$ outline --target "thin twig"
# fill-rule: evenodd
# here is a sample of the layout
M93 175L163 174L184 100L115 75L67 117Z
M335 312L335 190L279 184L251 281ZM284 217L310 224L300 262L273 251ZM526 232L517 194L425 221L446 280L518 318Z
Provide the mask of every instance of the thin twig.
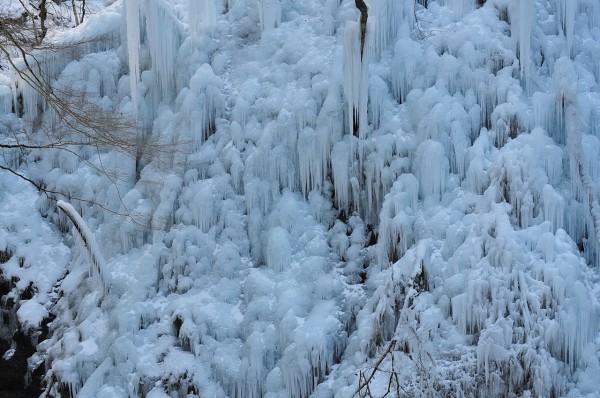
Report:
M360 383L357 389L354 394L355 395L361 391L362 389L367 388L374 377L376 373L379 369L379 367L389 353L392 351L396 344L396 339L391 340L388 346L385 351L380 357L372 368L372 372L367 379L366 378L364 383Z

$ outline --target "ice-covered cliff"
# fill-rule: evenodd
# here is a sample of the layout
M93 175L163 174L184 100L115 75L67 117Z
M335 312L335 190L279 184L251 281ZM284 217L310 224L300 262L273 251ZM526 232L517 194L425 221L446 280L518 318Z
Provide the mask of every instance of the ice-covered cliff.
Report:
M26 175L70 199L96 240L102 263L89 257L89 239L83 244L56 203L42 194L35 210L30 191L12 175L0 174L0 213L0 268L16 303L16 322L34 333L52 316L46 340L40 341L30 365L45 367L45 396L112 397L378 397L383 396L600 397L600 205L600 2L589 0L368 0L366 22L352 0L126 0L109 5L64 35L89 43L76 53L38 53L46 78L66 91L81 92L97 107L133 118L139 127L137 157L115 150L74 147L75 154L52 150L32 151L7 161ZM41 135L60 124L42 96L14 75L11 92L2 90L3 118Z

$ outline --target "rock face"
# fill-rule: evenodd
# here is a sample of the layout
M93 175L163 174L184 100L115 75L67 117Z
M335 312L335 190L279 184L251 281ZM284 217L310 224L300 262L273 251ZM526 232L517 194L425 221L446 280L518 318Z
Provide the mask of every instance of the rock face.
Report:
M0 352L5 353L13 347L16 347L14 354L7 359L0 359L0 398L38 398L42 391L41 380L43 373L41 369L34 373L29 382L27 382L28 366L28 358L32 356L36 350L34 345L32 345L30 337L19 331L14 334L11 341L4 340L0 340Z
M39 397L43 390L42 381L44 373L44 358L36 354L39 348L38 343L44 341L48 336L48 326L53 317L48 310L56 297L53 292L58 280L63 277L70 258L69 251L56 229L50 226L42 217L36 205L37 193L28 185L17 179L0 178L0 397Z
M20 330L17 323L16 306L11 294L11 282L1 278L0 283L0 312L1 316L0 323L0 365L0 398L37 398L41 393L41 378L43 374L43 369L39 368L31 375L28 368L28 360L36 351L36 346L31 342L37 340Z

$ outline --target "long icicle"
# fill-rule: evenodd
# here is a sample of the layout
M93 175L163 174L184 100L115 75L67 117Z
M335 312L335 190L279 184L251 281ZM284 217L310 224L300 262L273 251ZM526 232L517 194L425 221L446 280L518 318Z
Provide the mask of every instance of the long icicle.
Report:
M71 221L75 229L79 235L88 254L92 263L93 268L97 272L104 296L107 292L106 263L98 247L94 236L85 222L72 205L61 200L57 201L57 207L60 208Z

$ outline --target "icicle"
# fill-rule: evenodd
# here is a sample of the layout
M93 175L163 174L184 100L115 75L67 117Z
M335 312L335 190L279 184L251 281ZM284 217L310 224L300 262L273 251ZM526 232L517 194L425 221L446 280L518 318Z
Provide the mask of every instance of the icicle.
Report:
M358 135L361 140L365 138L367 119L368 87L368 62L367 64L369 46L365 43L363 48L361 37L361 27L359 23L354 21L349 21L346 25L345 30L344 53L344 91L348 107L348 126L352 129L358 126Z
M379 55L381 51L387 44L389 37L389 31L387 9L386 10L388 1L384 0L374 0L369 3L369 13L375 18L376 24L376 28L374 34L374 49L376 54Z
M140 79L140 58L139 54L140 38L140 7L139 0L126 0L125 3L126 23L127 31L127 42L129 65L130 85L131 97L134 111L137 116L139 99L138 96L138 86Z
M343 115L343 101L338 89L331 89L324 101L318 116L316 124L316 131L319 142L319 149L323 157L327 159L323 164L327 168L331 152L331 147L342 139L344 130L343 129L344 124ZM324 170L325 176L328 170Z
M324 144L326 149L328 146L328 142L323 143L324 134L317 136L312 128L305 128L300 134L298 139L297 152L299 162L298 166L301 188L305 197L311 190L318 190L322 186L327 168L327 164L328 158L322 153L320 144Z
M318 126L316 132L316 139L315 143L316 147L316 151L318 158L315 160L314 175L318 178L314 179L315 184L313 188L319 189L323 186L329 170L332 142L337 134L331 134L331 129L326 126Z
M318 382L326 376L333 362L334 355L336 355L340 345L340 322L332 315L337 310L332 301L324 301L317 304L306 318L304 323L293 332L293 343L286 348L279 363L282 373L284 383L288 398L308 398Z
M164 179L163 186L159 193L160 202L153 214L151 222L151 226L154 233L154 238L162 236L163 235L157 231L167 231L174 222L174 214L178 197L182 188L182 180L178 177L174 175L170 175Z
M298 132L308 126L314 126L317 116L317 106L315 101L312 97L312 95L307 89L300 89L294 99L291 112L295 115Z
M375 129L379 128L381 118L384 112L383 107L385 100L389 94L388 87L381 77L377 76L374 76L369 79L369 118L372 124Z
M73 207L72 205L61 200L57 201L57 207L63 211L71 221L75 229L79 235L89 256L94 269L99 278L98 279L100 283L103 295L105 295L108 291L108 287L107 283L108 277L108 269L101 253L98 247L94 236L87 226L85 222Z
M245 183L244 187L246 207L247 214L259 213L261 216L267 214L270 208L271 202L271 188L269 181L261 180L256 177Z
M386 48L391 41L393 41L396 36L399 24L399 22L403 20L402 6L403 8L403 2L386 0L374 0L368 2L369 10L369 14L374 17L375 23L375 28L373 32L373 41L374 51L376 55L380 55L382 50Z
M237 121L232 121L230 125L230 132L232 140L233 143L236 148L240 149L240 150L244 148L245 141L243 133L243 130L239 123L235 122Z
M450 168L451 172L457 174L461 179L465 177L467 162L466 160L467 150L471 144L462 126L459 122L455 121L451 126L450 145L451 143L450 160Z
M554 95L540 92L535 92L532 97L534 125L543 127L547 131L549 136L558 144L566 144L566 139L564 125L563 109L561 104L558 103Z
M251 108L250 104L246 100L240 96L236 100L235 105L233 111L234 119L241 127L245 127L247 120L249 113L250 115Z
M209 182L212 180L204 180L189 188L194 190L193 198L189 205L193 220L195 225L199 227L203 232L208 232L210 228L216 221L216 216L215 203L217 199L213 185ZM203 181L207 181L207 183L203 183Z
M2 85L0 85L0 114L10 114L12 110L12 100L13 102L12 96L13 98L12 93L10 88L6 86Z
M461 64L457 58L448 53L444 53L439 59L438 68L439 68L438 73L439 78L446 82L448 90L451 94L455 94L457 87L457 81L459 81L458 77Z
M352 202L355 212L362 214L361 211L361 200L360 202L361 194L362 190L360 188L360 184L357 177L353 175L350 179L350 184L352 196Z
M222 85L221 81L214 73L210 65L203 63L189 81L189 89L182 105L182 110L185 111L193 142L198 146L204 142L216 129L216 120L221 116L224 106L224 99L222 93Z
M401 209L396 202L395 209L397 213L401 211L406 209L406 207L410 207L413 212L417 210L419 190L419 182L416 177L412 174L402 174L397 181L401 184L403 192L406 192L407 196L407 201Z
M585 218L585 229L588 235L585 240L584 250L588 260L598 266L599 255L598 251L600 244L600 207L598 203L595 183L591 177L590 172L586 169L583 156L582 139L579 110L577 104L577 84L578 76L572 61L567 57L562 57L556 61L553 77L554 86L556 91L557 112L564 113L564 123L572 186L575 198L583 202Z
M550 232L545 232L540 238L537 243L537 250L541 252L543 257L546 262L553 262L555 258L555 239L554 234Z
M146 18L146 24L147 46L149 50L152 62L153 72L157 78L159 89L162 99L169 99L175 96L176 82L176 68L177 54L182 41L184 28L174 12L172 5L162 0L144 1L144 14Z
M359 107L360 85L361 59L360 54L360 26L358 22L350 21L346 25L345 31L344 54L344 91L348 105L348 126L352 127L356 123L355 109Z
M56 158L58 165L58 167L66 173L74 173L77 168L79 164L79 158L71 153L61 151L56 153Z
M336 15L339 4L339 0L326 0L323 9L323 33L327 35L333 35L335 31L335 20L334 15Z
M529 87L529 83L531 68L531 38L532 22L534 14L534 3L529 0L513 0L510 8L511 30L511 36L517 48L520 66L520 75L525 83L525 87Z
M349 204L350 186L350 162L354 155L351 151L349 142L344 141L342 142L338 142L333 148L331 156L331 161L335 198L336 204L339 209L348 209Z
M454 14L455 20L460 20L468 12L473 9L474 5L474 0L450 0L451 8Z
M417 61L422 55L420 47L412 40L408 38L400 38L395 45L394 50L393 66L391 79L392 81L392 91L396 99L400 102L404 102L408 94L411 89L417 73Z
M497 104L497 99L494 91L489 89L491 85L490 76L486 73L477 69L473 74L470 80L477 97L477 102L480 106L480 122L489 122L491 115ZM480 126L473 132L475 133L479 133ZM476 134L475 136L472 138L476 138Z
M576 13L579 0L555 0L555 4L557 13L557 21L559 26L559 30L565 37L567 45L567 56L570 56L573 44L573 37L575 22Z
M265 249L265 257L267 266L275 272L282 272L290 265L292 251L289 240L289 235L287 231L279 226L270 230L268 234L267 243Z
M413 224L413 214L417 207L419 187L419 183L413 174L402 174L393 185L390 191L385 197L379 218L379 235L377 247L377 253L379 262L382 267L386 267L390 261L394 261L402 257L406 252L414 240L412 222Z
M583 13L587 15L588 19L588 27L590 30L594 28L600 27L600 3L595 0L580 0L581 7Z
M563 158L563 152L561 147L553 144L542 128L537 127L532 130L530 136L531 140L529 145L534 148L538 165L545 171L549 184L554 186L560 183L562 177L563 167L562 161L557 161Z
M259 176L267 180L277 184L278 189L289 188L293 188L296 181L296 169L293 164L293 157L291 156L287 147L282 145L278 145L274 147L265 147L259 148L257 152L253 154L252 158L248 158L247 165Z
M422 198L431 197L440 200L445 189L447 179L449 171L449 162L445 154L443 146L438 141L427 140L420 144L416 152L414 164L414 170L420 184L420 194Z
M532 192L528 191L523 194L519 208L519 223L521 228L527 228L532 225L533 221L534 203Z
M86 379L85 383L80 390L77 395L78 398L94 398L102 385L104 384L106 375L110 370L113 365L113 360L109 357L104 360L92 374Z
M550 222L553 226L555 230L559 229L564 227L564 211L565 205L564 200L561 195L556 192L550 185L545 185L543 189L544 216L544 219Z
M11 80L11 84L13 95L13 102L15 105L18 114L21 110L23 113L23 119L28 122L27 127L31 126L33 121L37 118L39 108L38 104L42 104L45 109L45 104L42 99L42 96L29 83L30 77L24 62L20 59L15 62L18 71L13 71ZM22 109L17 108L20 103L22 104Z
M216 9L214 0L188 0L188 25L190 26L193 36L197 38L203 33L211 33L216 25Z
M281 21L281 6L279 0L257 0L258 4L258 8L261 28L263 31L276 28L280 25Z
M365 183L367 190L367 210L374 212L378 212L378 209L380 201L379 199L381 194L381 176L384 166L385 159L378 152L374 152L369 154L365 163Z

